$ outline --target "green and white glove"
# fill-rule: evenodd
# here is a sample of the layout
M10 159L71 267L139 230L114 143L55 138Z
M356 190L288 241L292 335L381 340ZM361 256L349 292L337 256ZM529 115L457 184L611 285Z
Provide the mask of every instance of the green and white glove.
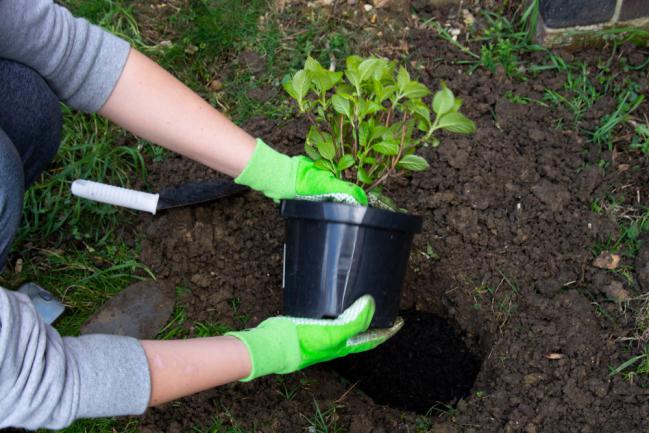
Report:
M239 338L245 345L250 353L252 368L250 375L241 381L247 381L269 374L287 374L317 363L372 349L388 339L401 329L404 321L399 317L393 327L386 329L376 329L365 332L368 328L375 310L374 300L369 294L358 299L336 319L310 319L281 316L269 318L253 329L225 334Z
M299 199L315 201L330 200L352 204L360 204L366 206L368 202L365 192L357 185L337 179L331 172L317 168L309 158L302 156L290 157L274 150L264 143L261 139L257 139L257 145L252 157L245 168L235 180L236 183L244 185L261 192L273 200L286 199Z

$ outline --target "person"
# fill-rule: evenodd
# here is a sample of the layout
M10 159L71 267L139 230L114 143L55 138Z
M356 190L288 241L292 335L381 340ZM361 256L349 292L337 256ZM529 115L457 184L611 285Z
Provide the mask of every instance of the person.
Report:
M51 0L0 0L0 270L4 266L14 235L19 225L24 191L48 165L58 149L62 126L60 100L78 110L98 113L139 136L209 166L272 198L332 199L366 205L368 200L360 187L338 180L305 158L284 155L243 131L158 65L123 40L77 17ZM0 288L0 427L62 428L79 418L141 414L146 408L215 386L238 380L248 381L263 375L288 373L325 360L375 347L397 332L402 322L387 330L367 330L375 309L371 296L362 296L337 319L314 320L278 316L269 318L255 328L218 337L172 341L141 341L128 337L97 334L63 338L40 318L27 296Z

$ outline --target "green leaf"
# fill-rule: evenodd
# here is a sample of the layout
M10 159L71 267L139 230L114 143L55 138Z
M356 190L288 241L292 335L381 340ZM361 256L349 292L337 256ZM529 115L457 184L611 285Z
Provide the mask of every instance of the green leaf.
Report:
M373 150L381 154L391 156L397 155L399 152L399 147L398 143L394 142L386 141L382 141L373 145Z
M475 132L475 126L474 122L462 114L458 112L451 112L444 115L440 119L438 123L438 127L447 130L447 131L462 134L470 134Z
M403 97L412 98L420 98L426 96L430 93L429 89L424 85L416 81L411 81L405 85L404 89L400 91Z
M382 101L391 97L397 90L397 86L391 84L383 87L383 90Z
M331 99L332 104L335 111L346 116L347 118L351 118L351 113L350 102L346 99L339 95L334 94Z
M307 144L304 146L305 152L309 158L315 161L316 161L322 158L316 149L316 148L311 145Z
M461 98L455 98L455 102L453 107L451 111L454 112L455 112L459 111L462 105L463 101Z
M376 164L376 158L369 156L365 156L362 160L362 162L369 165L373 165Z
M397 168L413 171L422 171L430 167L428 163L424 158L416 155L405 155L397 164Z
M355 162L353 156L349 154L345 154L338 162L337 167L339 171L342 171L347 169L353 166Z
M316 148L320 155L327 160L331 160L335 155L335 149L331 135L327 133L323 133L315 127L311 126L307 135L307 144Z
M363 167L359 167L357 173L357 177L359 181L365 184L370 184L373 182L372 178L371 178Z
M350 83L356 88L360 88L362 82L360 72L354 70L349 69L345 71L345 75Z
M385 110L383 106L373 101L360 100L360 117L362 118L368 115L370 115L382 110Z
M296 93L297 98L300 102L306 96L310 88L310 84L309 79L305 70L300 70L293 76L292 81L292 85Z
M346 58L346 68L352 70L357 70L359 65L363 60L362 58L356 55L351 55Z
M329 171L335 174L336 174L336 172L335 168L330 161L322 159L320 159L314 163L315 167L319 168L323 170Z
M446 85L443 81L442 83L442 89L435 93L433 100L432 107L434 112L439 116L447 113L453 110L455 103L455 98L452 92Z
M362 61L358 66L358 70L360 74L361 81L364 81L375 75L382 73L382 69L384 60L376 58L369 58Z
M359 126L358 132L359 138L359 143L361 147L362 148L366 148L364 147L368 144L370 133L371 135L371 128L369 124L365 122Z
M319 144L318 142L317 148L322 157L328 160L332 160L335 155L335 148L332 137L328 134L323 134L323 139Z
M282 82L283 87L285 90L293 99L298 100L299 98L290 78L287 78L286 80Z
M325 69L322 69L317 71L309 71L308 74L312 81L318 89L321 94L326 92L332 88L339 82L342 77L342 72L332 72Z
M420 100L410 100L406 107L420 118L430 122L430 112L427 106Z
M411 81L410 75L406 69L402 66L401 66L397 75L397 84L398 88L401 93L405 93L405 88L407 84Z
M371 142L380 137L382 137L389 131L388 128L383 125L379 125L375 126L371 133L369 140Z
M311 72L318 71L324 69L318 61L310 56L308 56L305 62L304 69Z

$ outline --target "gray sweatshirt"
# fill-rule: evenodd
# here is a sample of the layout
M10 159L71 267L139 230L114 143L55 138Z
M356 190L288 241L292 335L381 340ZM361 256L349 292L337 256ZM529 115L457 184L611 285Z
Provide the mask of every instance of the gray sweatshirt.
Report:
M150 395L150 378L147 360L139 341L126 337L95 335L64 339L51 327L43 323L26 296L0 288L0 427L47 428L53 429L65 427L78 418L134 414L140 414L146 409ZM89 112L96 111L103 106L113 89L125 64L129 49L128 43L81 19L74 18L68 11L49 0L0 0L0 57L28 65L42 75L62 101L75 108Z

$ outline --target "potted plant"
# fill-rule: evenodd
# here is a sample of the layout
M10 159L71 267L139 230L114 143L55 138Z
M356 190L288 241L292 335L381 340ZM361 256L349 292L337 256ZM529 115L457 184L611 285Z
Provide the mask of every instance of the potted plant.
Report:
M459 111L462 103L442 81L440 90L433 95L425 85L411 78L407 70L393 61L375 57L363 58L354 55L347 58L345 71L329 71L309 56L303 69L285 78L283 85L288 94L296 101L299 111L308 118L311 125L306 138L305 152L320 168L331 171L336 177L358 184L368 193L370 208L330 202L284 201L280 212L288 222L284 258L284 314L316 318L337 316L363 293L373 294L376 302L376 311L372 324L373 328L392 326L398 312L401 290L414 234L421 230L422 218L399 210L395 201L385 193L385 185L390 179L429 168L429 163L415 152L422 146L436 147L440 143L434 132L441 130L463 134L473 133L476 125Z

